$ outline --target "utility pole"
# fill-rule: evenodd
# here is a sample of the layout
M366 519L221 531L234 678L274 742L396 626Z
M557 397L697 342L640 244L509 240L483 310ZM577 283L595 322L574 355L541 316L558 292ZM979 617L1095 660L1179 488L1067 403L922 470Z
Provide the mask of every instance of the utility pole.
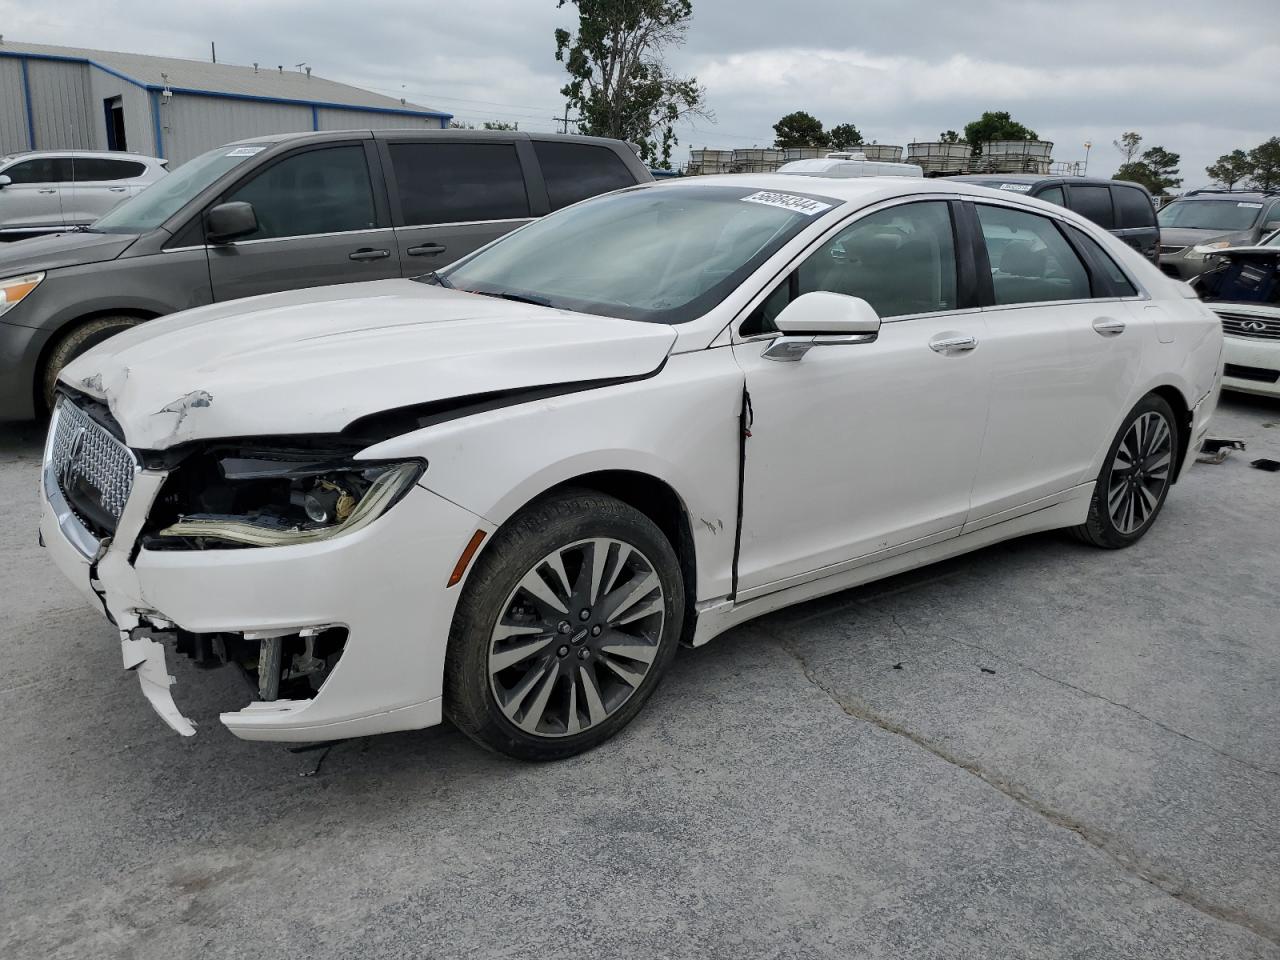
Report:
M566 102L563 118L555 117L551 118L553 122L561 125L560 133L567 134L570 121L577 124L581 118L569 118L569 106Z
M1084 171L1083 175L1087 175L1089 155L1092 146L1091 142L1088 141L1084 144L1086 152L1084 160Z
M216 43L211 41L211 58L213 63L217 64L216 53Z

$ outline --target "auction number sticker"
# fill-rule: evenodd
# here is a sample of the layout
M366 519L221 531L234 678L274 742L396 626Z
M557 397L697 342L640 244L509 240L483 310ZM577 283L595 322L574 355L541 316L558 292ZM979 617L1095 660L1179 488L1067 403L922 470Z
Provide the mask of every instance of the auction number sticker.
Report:
M1263 205L1262 203L1252 202L1238 202L1237 205L1239 208L1256 209L1261 209Z
M226 157L247 157L256 155L266 149L264 146L249 146L245 147L238 147L225 154Z
M811 217L831 209L832 205L798 195L768 191L761 191L740 199L746 202L752 202L782 208Z
M1013 183L1002 183L999 188L1000 190L1026 193L1031 190L1031 185L1027 184Z

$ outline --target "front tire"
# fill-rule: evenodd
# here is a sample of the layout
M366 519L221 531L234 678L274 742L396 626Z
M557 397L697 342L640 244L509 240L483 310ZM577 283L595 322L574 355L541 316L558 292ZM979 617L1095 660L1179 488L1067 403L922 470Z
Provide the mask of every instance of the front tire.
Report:
M609 739L631 721L657 686L675 653L684 616L683 580L675 551L660 529L640 511L612 497L586 490L569 490L536 502L511 519L476 562L455 612L445 667L445 709L450 719L468 737L488 748L521 760L554 760L582 753Z
M76 326L61 337L48 356L41 373L40 396L46 412L51 411L54 405L58 376L65 366L92 347L114 335L143 322L141 318L122 315L115 315L96 318Z
M1148 394L1127 416L1108 452L1097 480L1086 522L1071 531L1082 541L1106 549L1120 549L1136 543L1149 530L1162 508L1172 481L1179 444L1178 423L1168 402L1156 394Z

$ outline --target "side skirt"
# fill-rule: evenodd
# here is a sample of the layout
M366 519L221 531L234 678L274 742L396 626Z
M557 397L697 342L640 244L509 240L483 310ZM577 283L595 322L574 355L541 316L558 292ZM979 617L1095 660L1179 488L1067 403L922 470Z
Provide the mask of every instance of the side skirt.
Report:
M930 542L912 551L878 559L873 554L862 563L851 568L846 565L826 576L737 603L719 603L701 611L692 641L692 646L699 646L737 625L785 607L848 589L947 559L1003 541L1033 533L1075 526L1085 522L1094 484L1088 483L1072 489L1067 499L1033 512L986 526L940 542Z

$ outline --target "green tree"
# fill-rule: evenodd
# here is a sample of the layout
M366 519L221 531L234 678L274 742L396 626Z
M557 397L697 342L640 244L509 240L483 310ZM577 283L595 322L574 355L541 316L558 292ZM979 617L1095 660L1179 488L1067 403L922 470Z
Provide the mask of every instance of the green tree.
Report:
M482 128L486 130L503 131L516 131L519 129L518 122L494 121L485 121Z
M837 151L864 144L864 140L861 133L853 123L843 123L832 127L827 135L829 145Z
M569 5L577 9L578 21L576 34L564 29L555 30L556 59L564 64L571 79L560 90L579 117L579 129L584 133L636 142L643 160L669 169L672 147L678 142L673 125L690 116L714 120L705 103L705 91L694 78L672 75L663 59L664 50L683 44L692 9L691 0L557 0L557 9Z
M939 134L939 141L943 143L956 143L960 141L960 136L955 130L948 130Z
M476 129L476 125L470 122L454 119L449 122L449 129L467 129L471 130Z
M1256 189L1266 191L1280 189L1280 137L1273 137L1251 150L1248 155L1249 162L1252 168L1250 176L1252 186Z
M1248 155L1244 150L1236 149L1229 153L1220 156L1216 162L1206 168L1206 173L1217 183L1230 190L1250 175L1254 171Z
M1171 188L1181 185L1182 180L1177 177L1180 156L1157 146L1146 150L1142 155L1141 159L1122 164L1115 174L1113 179L1135 182L1144 186L1154 195L1163 195Z
M1113 144L1123 157L1122 166L1135 162L1141 148L1142 136L1136 132L1130 131L1122 134L1120 138L1113 141Z
M780 148L795 147L826 147L829 142L828 136L824 131L822 123L816 118L804 111L795 111L781 118L773 127L775 134L775 146Z
M1013 119L1008 111L986 111L980 118L965 125L964 138L972 147L973 156L980 156L983 142L995 140L1038 140L1036 132Z

